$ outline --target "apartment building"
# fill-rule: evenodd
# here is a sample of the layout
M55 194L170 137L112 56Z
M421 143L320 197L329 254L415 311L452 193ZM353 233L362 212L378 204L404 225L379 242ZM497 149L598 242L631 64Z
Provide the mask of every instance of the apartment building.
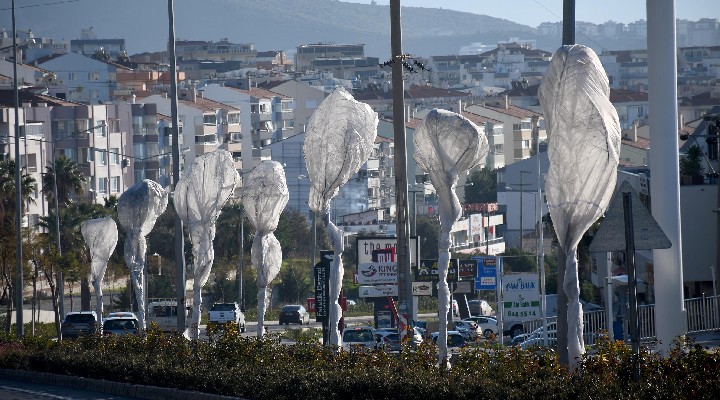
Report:
M178 61L193 60L222 61L238 61L244 64L254 64L257 54L254 43L231 43L228 38L224 38L217 42L209 41L200 41L176 40L176 54Z
M268 159L271 153L262 149L272 143L284 140L297 134L293 112L294 101L291 97L256 87L251 87L243 89L215 84L209 84L198 89L203 93L204 98L209 99L226 104L240 110L241 120L241 144L243 154L250 154L253 159ZM255 166L254 161L243 166L243 171L250 171Z
M544 120L542 114L523 108L513 105L506 95L503 98L467 106L464 110L480 116L502 122L503 128L503 148L504 164L509 165L517 161L528 158L533 151L533 144L531 119L536 116L540 121L539 139L541 142L547 139L546 132L544 128Z
M131 148L131 128L128 117L130 110L129 105L83 105L48 96L34 94L23 91L22 106L19 111L21 128L26 134L21 144L21 163L39 184L43 181L41 175L57 155L64 155L77 163L80 170L87 180L84 189L85 195L77 200L85 200L102 204L104 198L113 195L119 195L132 181L132 177L122 161ZM7 100L8 95L2 95L2 118L0 122L0 140L4 157L14 157L14 113L12 107ZM49 206L38 191L34 196L36 201L30 205L27 215L27 224L32 227L36 226L39 217L47 214Z
M302 72L313 69L313 61L316 59L355 59L364 58L364 44L342 44L320 43L314 44L306 44L298 46L295 55L295 71Z
M111 95L117 88L117 74L118 70L130 71L132 69L108 60L91 58L78 53L70 53L52 56L38 60L38 66L45 70L50 71L56 76L57 80L47 85L50 95L64 99L89 104L97 104L111 101Z

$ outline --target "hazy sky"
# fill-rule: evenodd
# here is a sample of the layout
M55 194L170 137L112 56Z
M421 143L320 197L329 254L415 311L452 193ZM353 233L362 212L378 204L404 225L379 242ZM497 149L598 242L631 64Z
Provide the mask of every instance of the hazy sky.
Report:
M562 20L562 0L501 0L497 1L479 0L401 0L401 5L406 6L444 8L480 14L501 18L533 27L537 27L542 22L556 22ZM646 0L576 0L576 20L598 23L610 20L626 23L641 19L646 19ZM697 20L701 18L720 18L720 0L676 0L676 16L682 19ZM347 2L370 4L371 0L341 0ZM390 0L376 0L378 5L388 5Z

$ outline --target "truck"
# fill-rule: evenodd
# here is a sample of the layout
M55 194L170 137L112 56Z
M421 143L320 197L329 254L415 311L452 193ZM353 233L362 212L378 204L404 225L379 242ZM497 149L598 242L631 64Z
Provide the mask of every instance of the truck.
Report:
M177 331L177 317L178 309L176 299L149 299L148 304L146 308L147 312L146 324L149 328L152 323L156 323L163 332ZM192 299L187 299L185 307L181 308L181 312L185 313L185 325L186 330L190 326L192 311Z
M208 313L208 327L215 326L221 326L229 322L235 323L242 334L246 331L244 314L241 310L237 302L234 303L214 303L211 307Z

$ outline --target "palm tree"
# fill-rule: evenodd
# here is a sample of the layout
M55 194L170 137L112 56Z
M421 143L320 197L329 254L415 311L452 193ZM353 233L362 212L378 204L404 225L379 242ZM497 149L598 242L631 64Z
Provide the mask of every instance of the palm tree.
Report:
M54 165L50 165L46 167L46 172L42 178L42 190L50 204L54 204L55 198L55 182L57 182L57 190L58 202L61 208L72 203L71 194L82 195L84 191L83 185L86 180L79 168L77 163L61 154L56 160ZM57 170L57 181L54 175Z
M0 161L0 228L4 229L13 226L16 208L15 173L15 169L16 165L13 159ZM21 194L23 207L23 211L27 210L25 205L36 202L31 195L38 188L35 179L26 173L21 173Z
M14 291L15 269L11 267L17 260L17 254L14 242L17 224L16 214L17 208L15 172L16 164L14 159L0 161L0 244L0 284L2 288L2 298L7 301L7 319L6 328L8 333L10 328L10 311L13 307ZM35 180L24 172L21 176L20 188L22 212L24 212L27 204L35 200L30 196L36 189Z

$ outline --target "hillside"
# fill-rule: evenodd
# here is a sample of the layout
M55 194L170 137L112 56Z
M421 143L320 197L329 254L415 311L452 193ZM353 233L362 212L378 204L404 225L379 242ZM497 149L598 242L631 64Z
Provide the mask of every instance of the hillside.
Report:
M175 0L176 38L190 40L216 40L227 38L233 42L253 42L259 50L292 49L303 43L331 42L366 43L366 54L383 58L389 56L390 15L388 6L348 3L330 0ZM167 5L165 1L124 0L120 2L108 0L94 0L55 4L39 7L18 8L17 25L19 29L31 29L39 36L70 40L79 38L81 28L93 27L99 38L125 38L129 54L165 49L167 41ZM457 53L461 45L479 41L490 43L513 36L534 37L535 29L508 21L487 16L441 9L406 7L403 11L403 37L406 51L419 55L448 54Z

